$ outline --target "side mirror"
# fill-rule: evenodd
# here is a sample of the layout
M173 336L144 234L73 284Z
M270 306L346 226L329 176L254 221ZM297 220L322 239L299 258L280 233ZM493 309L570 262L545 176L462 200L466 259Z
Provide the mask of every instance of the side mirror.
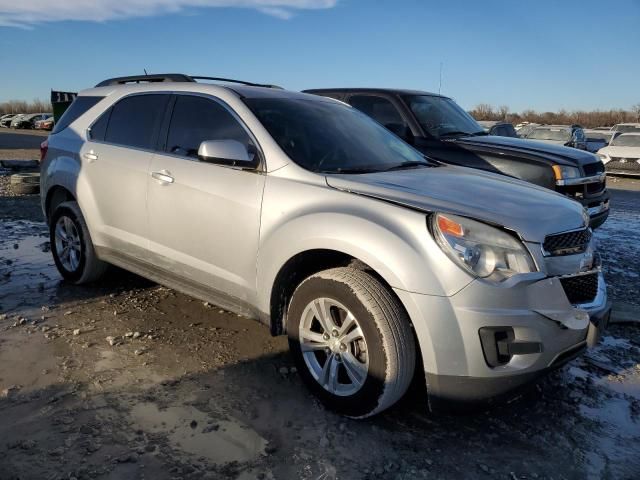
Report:
M384 125L387 129L402 139L411 144L413 144L414 138L412 133L410 129L407 125L398 123L389 123Z
M254 166L254 161L255 155L250 155L247 147L243 144L236 140L208 140L201 143L198 150L198 158L203 161L233 166L242 166L249 167Z

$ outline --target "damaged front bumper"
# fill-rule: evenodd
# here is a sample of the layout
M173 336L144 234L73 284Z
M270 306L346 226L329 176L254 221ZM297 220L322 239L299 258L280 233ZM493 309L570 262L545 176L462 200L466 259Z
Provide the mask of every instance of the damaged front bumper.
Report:
M484 404L505 396L530 383L550 370L557 368L581 353L590 345L595 345L608 322L611 308L607 295L605 282L599 267L576 275L597 275L597 294L588 302L573 305L568 298L565 277L560 276L541 278L545 274L531 274L528 279L502 285L476 280L452 297L436 297L395 290L409 312L420 344L424 364L430 408L434 410L455 410Z

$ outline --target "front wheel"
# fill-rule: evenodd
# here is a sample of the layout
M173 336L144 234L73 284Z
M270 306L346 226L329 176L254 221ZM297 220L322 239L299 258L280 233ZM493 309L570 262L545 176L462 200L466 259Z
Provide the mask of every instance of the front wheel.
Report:
M362 418L377 414L392 405L403 396L412 380L416 361L415 344L406 312L391 291L368 273L354 268L345 267L322 271L304 280L293 293L287 316L287 326L290 347L303 380L324 405L341 414L355 418Z
M78 285L98 280L105 272L108 265L97 258L90 234L79 206L76 202L70 201L62 203L54 209L50 219L50 241L52 254L57 268L65 280Z

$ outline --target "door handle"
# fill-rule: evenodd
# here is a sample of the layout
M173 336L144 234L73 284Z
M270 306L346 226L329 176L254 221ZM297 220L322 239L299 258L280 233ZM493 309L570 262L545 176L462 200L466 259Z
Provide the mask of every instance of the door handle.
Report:
M98 155L97 155L91 151L86 153L85 154L84 152L83 157L88 160L89 163L91 163L97 160L98 159Z
M162 170L160 171L152 172L151 175L154 179L158 180L161 184L170 184L174 182L174 179L167 170Z

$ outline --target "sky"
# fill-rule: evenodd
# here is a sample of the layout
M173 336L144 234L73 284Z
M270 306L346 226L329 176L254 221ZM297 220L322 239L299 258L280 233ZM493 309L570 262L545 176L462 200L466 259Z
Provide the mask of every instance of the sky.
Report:
M48 98L50 90L79 91L110 77L135 74L173 72L234 78L279 85L291 90L325 87L392 87L439 91L442 64L442 93L453 97L467 110L480 103L505 105L515 112L530 108L540 111L624 108L640 103L640 0L617 0L614 5L603 0L565 1L540 0L523 2L488 0L479 1L379 0L0 0L0 100Z

